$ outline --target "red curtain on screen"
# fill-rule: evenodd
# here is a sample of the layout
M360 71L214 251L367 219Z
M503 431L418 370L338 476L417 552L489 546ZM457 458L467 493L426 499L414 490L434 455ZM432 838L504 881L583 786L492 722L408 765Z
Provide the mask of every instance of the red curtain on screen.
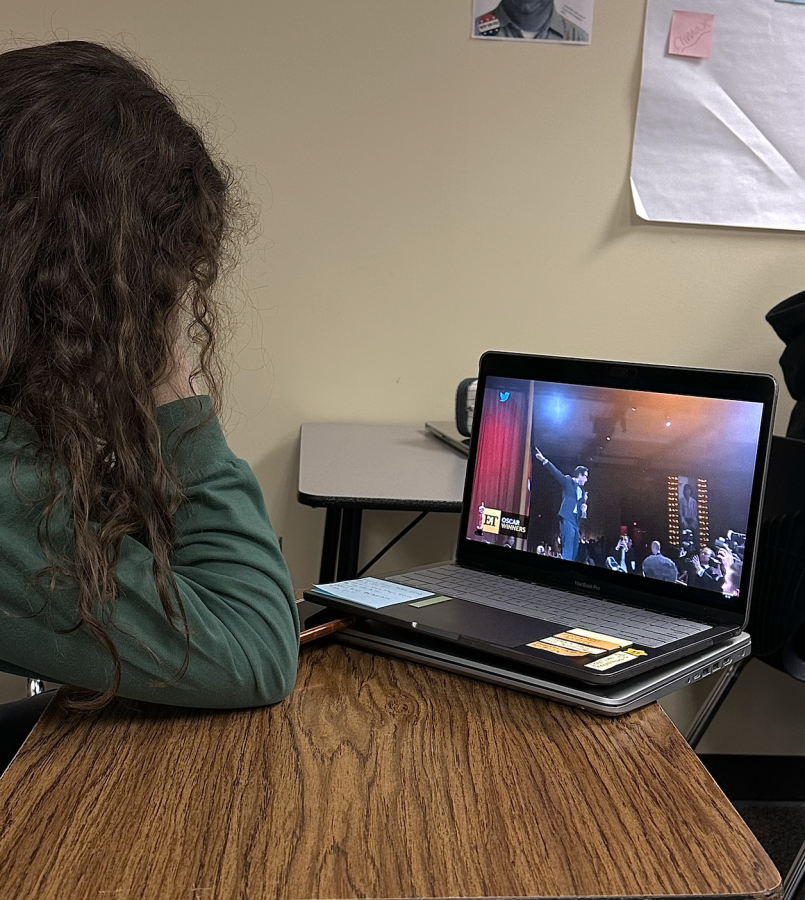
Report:
M475 513L482 502L486 507L514 513L525 512L525 482L529 475L530 449L529 427L530 411L529 395L527 391L509 391L505 402L501 402L499 390L489 391L489 395L485 397L476 464L473 500ZM469 526L474 527L474 515L470 515Z

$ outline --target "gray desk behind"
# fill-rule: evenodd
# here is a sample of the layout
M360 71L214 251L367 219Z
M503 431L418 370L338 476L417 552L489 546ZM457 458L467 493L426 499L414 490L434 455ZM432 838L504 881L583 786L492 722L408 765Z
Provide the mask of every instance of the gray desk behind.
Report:
M312 423L301 427L298 494L299 502L312 507L325 507L327 511L320 574L320 583L353 578L357 573L362 514L364 510L402 510L422 513L381 552L375 560L429 512L460 512L467 458L420 429L408 426Z

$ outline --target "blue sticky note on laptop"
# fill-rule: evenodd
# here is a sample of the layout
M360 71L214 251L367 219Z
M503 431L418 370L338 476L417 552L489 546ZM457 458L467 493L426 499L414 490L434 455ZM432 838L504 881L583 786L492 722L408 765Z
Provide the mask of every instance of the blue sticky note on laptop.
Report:
M375 609L425 598L431 596L432 592L425 591L371 577L315 586L319 590L323 591L333 596Z

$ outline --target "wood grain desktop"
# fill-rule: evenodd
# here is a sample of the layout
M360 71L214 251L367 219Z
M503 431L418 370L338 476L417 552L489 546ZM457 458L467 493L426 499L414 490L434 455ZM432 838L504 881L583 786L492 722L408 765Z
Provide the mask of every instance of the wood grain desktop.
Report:
M771 861L657 704L617 719L598 718L522 694L413 664L322 642L302 649L297 686L288 700L272 708L232 712L192 711L118 701L100 713L67 717L54 703L0 781L0 899L93 900L259 898L777 897L781 880Z

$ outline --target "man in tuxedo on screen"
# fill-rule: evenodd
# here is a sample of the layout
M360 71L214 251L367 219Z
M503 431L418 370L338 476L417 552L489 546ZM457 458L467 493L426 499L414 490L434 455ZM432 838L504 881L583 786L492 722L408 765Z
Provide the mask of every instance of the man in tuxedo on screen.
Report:
M583 466L577 466L572 476L564 474L558 469L535 447L535 457L542 465L559 483L562 488L562 502L559 510L560 530L562 541L562 559L575 560L578 550L580 539L579 523L582 518L586 518L587 506L587 494L583 489L588 479L588 469Z

